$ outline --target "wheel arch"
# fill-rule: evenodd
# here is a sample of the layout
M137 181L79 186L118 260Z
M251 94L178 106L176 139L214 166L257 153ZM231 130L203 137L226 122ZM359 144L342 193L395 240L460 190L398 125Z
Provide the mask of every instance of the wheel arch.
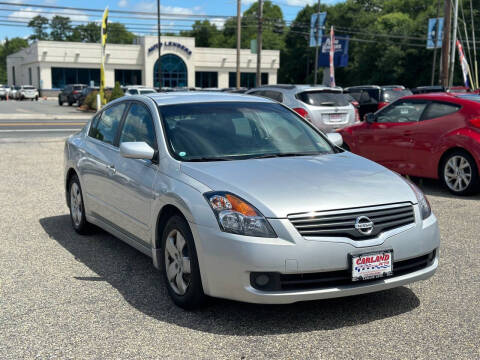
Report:
M446 158L451 154L457 151L465 152L469 155L474 159L473 155L466 149L463 147L457 146L453 146L444 151L440 158L439 159L437 166L437 175L439 179L441 179L442 173L442 165Z
M70 182L74 175L75 176L79 177L75 169L73 168L69 168L66 174L65 181L65 190L67 206L70 207L70 201L69 190L70 192L69 186Z

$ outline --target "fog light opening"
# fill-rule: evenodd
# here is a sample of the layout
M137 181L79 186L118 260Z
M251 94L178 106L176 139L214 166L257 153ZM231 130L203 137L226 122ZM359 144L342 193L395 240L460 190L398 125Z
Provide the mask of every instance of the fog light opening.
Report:
M258 274L255 279L255 283L260 287L264 287L269 284L270 278L267 274L266 274Z

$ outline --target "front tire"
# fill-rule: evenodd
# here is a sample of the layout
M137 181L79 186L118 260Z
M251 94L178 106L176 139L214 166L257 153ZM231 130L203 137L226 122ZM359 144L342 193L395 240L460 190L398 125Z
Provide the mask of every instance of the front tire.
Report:
M62 101L60 96L59 95L58 102L59 106L63 106L63 101Z
M472 156L465 151L457 150L447 156L442 162L440 169L440 177L445 187L452 193L459 196L468 195L478 191L479 183L479 178L478 169Z
M162 270L169 295L177 306L189 310L196 309L204 304L206 297L203 291L197 255L193 237L189 226L186 220L178 215L174 215L168 221L163 231L161 247L163 252Z
M90 229L90 224L87 222L85 214L85 209L83 200L83 196L80 183L78 178L75 174L70 181L69 186L69 198L70 216L73 228L78 233L83 235L88 233Z

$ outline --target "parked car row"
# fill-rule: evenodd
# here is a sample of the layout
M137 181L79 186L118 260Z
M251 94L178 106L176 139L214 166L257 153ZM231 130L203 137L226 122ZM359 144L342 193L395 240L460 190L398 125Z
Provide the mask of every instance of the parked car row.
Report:
M38 100L39 94L38 90L34 87L30 85L14 86L0 85L0 100L6 100L7 98L11 100Z

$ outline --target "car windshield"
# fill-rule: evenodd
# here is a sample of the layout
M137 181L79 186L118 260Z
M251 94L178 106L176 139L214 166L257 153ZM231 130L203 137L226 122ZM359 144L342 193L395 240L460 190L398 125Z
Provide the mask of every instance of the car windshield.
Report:
M347 106L349 103L347 99L344 94L337 91L326 91L312 91L304 92L297 94L298 99L303 102L309 105L320 106Z
M407 89L402 89L398 88L400 89L394 89L384 90L383 97L383 101L386 102L392 102L402 97L412 95L411 91Z
M23 88L27 90L31 90L34 89L33 86L24 86Z
M167 142L173 156L177 159L183 161L214 161L272 157L312 155L333 153L334 150L327 140L297 115L279 104L254 102L223 102L219 103L198 103L160 106L159 109L166 132Z

